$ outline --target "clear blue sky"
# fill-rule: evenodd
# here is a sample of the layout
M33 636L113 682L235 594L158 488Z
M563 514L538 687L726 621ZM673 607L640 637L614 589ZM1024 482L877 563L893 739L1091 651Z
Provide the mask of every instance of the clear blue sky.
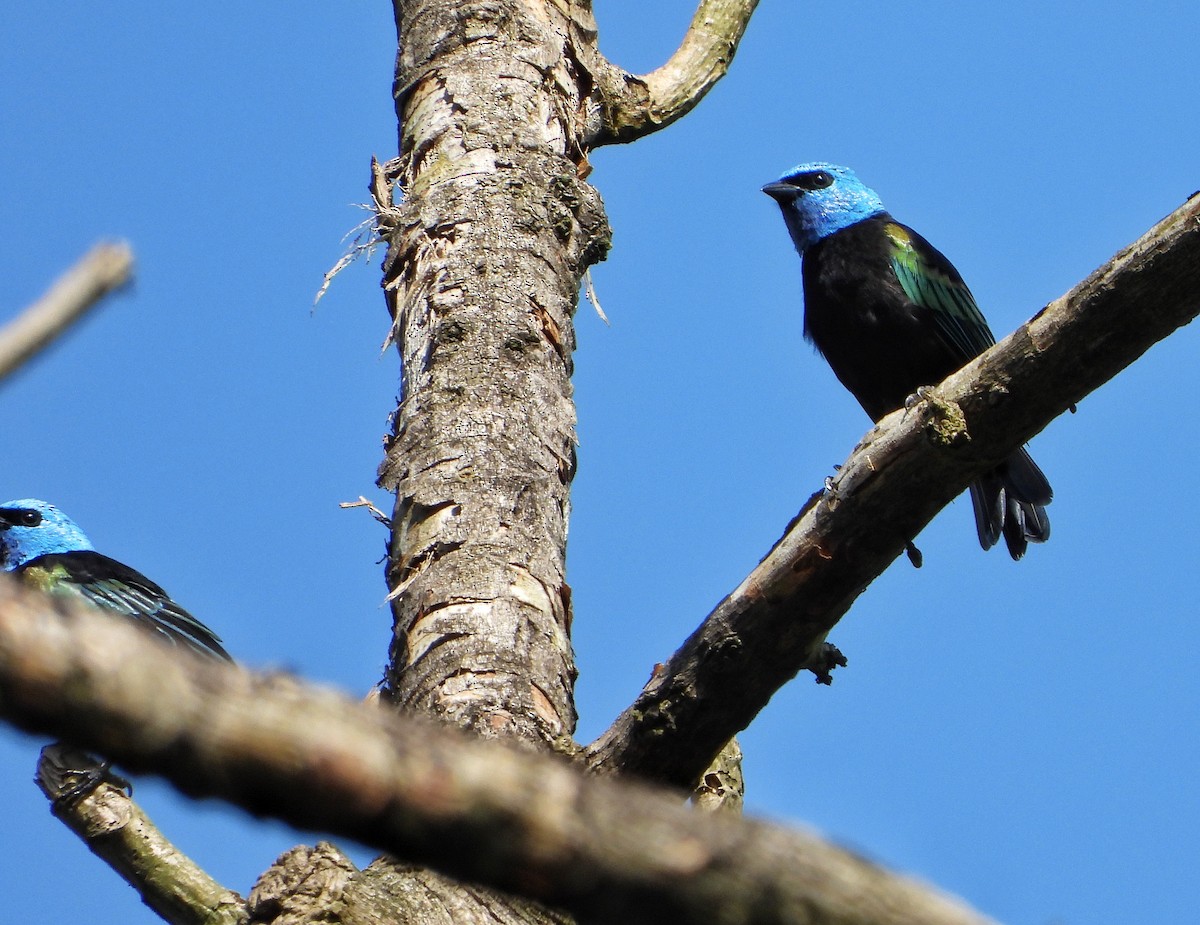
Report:
M390 95L395 40L388 4L91 4L13 5L0 16L0 268L0 319L11 316L99 237L126 237L137 251L138 284L0 390L6 435L0 497L45 497L74 515L100 549L149 574L223 635L235 656L365 693L381 674L390 624L380 566L385 534L365 513L337 509L362 493L389 507L373 478L397 383L397 357L378 352L388 326L376 259L345 272L313 315L312 295L363 213L370 154L393 155L396 131ZM1032 2L820 5L763 0L729 77L683 122L636 145L596 152L592 178L609 206L615 249L593 275L612 328L580 305L577 389L581 442L568 571L575 594L581 740L599 733L665 657L756 561L867 427L864 415L802 339L799 267L774 204L757 189L800 159L846 162L957 264L1001 337L1200 188L1194 52L1200 9L1195 3L1093 4L1083 16ZM1055 486L1053 539L1018 563L976 547L969 503L956 502L919 537L925 568L897 562L871 587L831 637L851 658L831 689L802 678L783 689L743 738L751 812L812 827L887 864L943 886L1006 923L1194 922L1199 823L1195 588L1197 331L1183 330L1036 438L1031 449ZM158 920L54 819L31 782L38 741L0 730L0 771L9 833L0 875L11 920L130 925ZM136 795L173 838L224 883L244 893L281 850L314 839L140 779ZM669 55L690 15L688 1L601 5L602 48L621 65L644 72Z

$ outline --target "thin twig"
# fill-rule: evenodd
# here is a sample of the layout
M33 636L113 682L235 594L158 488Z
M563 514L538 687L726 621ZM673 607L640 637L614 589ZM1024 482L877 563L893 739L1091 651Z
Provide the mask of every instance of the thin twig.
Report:
M585 271L584 277L586 297L593 306L598 316L606 325L611 326L611 323L603 310L597 295L594 284L592 275L589 269Z
M5 378L46 347L109 293L127 284L132 277L133 255L128 243L100 243L55 282L48 292L0 330L0 379Z
M313 312L336 276L349 265L361 257L370 259L376 248L385 242L380 230L389 226L388 215L393 209L392 198L392 176L389 171L395 169L395 160L382 164L372 155L371 162L371 179L369 187L372 197L372 205L358 204L358 208L367 209L372 212L371 217L362 221L343 237L343 242L353 238L346 250L333 267L327 271L313 301Z
M356 501L350 502L339 502L339 508L344 509L365 508L376 521L388 528L391 529L392 525L391 519L368 499L360 495Z

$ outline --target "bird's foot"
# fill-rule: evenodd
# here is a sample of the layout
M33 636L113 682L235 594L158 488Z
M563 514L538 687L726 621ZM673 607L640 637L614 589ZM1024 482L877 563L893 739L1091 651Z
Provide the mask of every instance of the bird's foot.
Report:
M130 781L114 772L109 762L105 761L98 767L71 771L72 780L55 798L53 802L57 805L62 805L69 808L76 805L103 784L108 784L132 796L132 785Z
M913 567L918 569L922 567L923 563L923 554L915 545L912 541L906 541L905 546L905 551L908 558Z
M111 762L97 758L91 754L61 743L55 743L42 749L37 771L36 781L55 807L71 808L91 794L102 784L109 784L131 794L132 786L130 782L113 771Z
M830 503L832 507L839 499L839 494L838 479L842 466L839 464L834 466L834 474L826 477L823 483L823 494Z
M923 385L918 387L916 391L905 398L903 404L906 414L910 411L917 405L934 397L934 390L932 386L927 386Z
M824 642L804 667L808 670L812 671L818 684L830 685L832 681L832 672L835 668L847 666L848 660L836 646L828 642Z

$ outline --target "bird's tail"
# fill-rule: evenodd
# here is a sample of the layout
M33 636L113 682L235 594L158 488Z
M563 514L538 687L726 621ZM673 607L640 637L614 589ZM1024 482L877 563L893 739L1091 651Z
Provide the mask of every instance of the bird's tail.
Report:
M980 544L986 550L992 547L1002 534L1013 560L1020 559L1026 551L1028 542L1045 542L1050 536L1050 523L1044 507L1052 501L1053 493L1047 479L1025 449L1021 448L998 467L971 484L970 490Z

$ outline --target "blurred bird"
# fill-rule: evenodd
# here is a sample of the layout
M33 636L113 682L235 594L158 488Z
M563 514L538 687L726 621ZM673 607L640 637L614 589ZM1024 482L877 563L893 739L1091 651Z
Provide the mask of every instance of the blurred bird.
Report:
M25 499L0 504L0 567L18 576L23 583L51 594L74 597L130 619L165 641L205 656L231 660L217 635L173 601L161 587L126 565L97 552L78 526L57 508L41 500ZM81 769L72 764L81 781L60 793L57 799L75 801L92 791L99 782L107 778L127 787L126 782L109 774L109 763L103 760L99 765Z
M800 165L761 189L778 203L797 252L801 255L805 312L804 333L831 366L837 377L875 421L901 406L922 387L937 384L996 342L972 295L954 266L920 234L889 216L878 196L845 167L820 162ZM991 548L1002 534L1012 558L1022 558L1029 542L1044 542L1051 533L1045 506L1053 499L1050 484L1023 447L969 486L979 539L984 550Z

